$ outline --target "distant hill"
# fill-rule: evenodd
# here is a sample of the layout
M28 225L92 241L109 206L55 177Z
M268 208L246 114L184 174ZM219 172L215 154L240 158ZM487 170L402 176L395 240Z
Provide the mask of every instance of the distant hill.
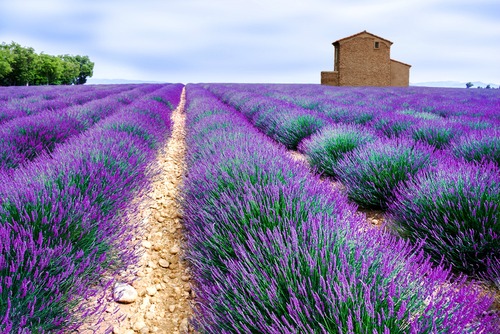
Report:
M433 82L428 82L410 83L410 86L417 86L436 87L440 87L461 88L466 88L466 82L448 81L435 81ZM489 84L491 88L498 88L499 84L488 83L473 81L474 86L471 87L473 88L482 87L484 88Z

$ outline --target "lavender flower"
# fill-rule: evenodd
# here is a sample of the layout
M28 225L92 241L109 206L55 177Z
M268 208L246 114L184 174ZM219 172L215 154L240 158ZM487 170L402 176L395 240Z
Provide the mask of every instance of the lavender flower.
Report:
M452 152L456 157L465 159L466 161L487 162L493 162L500 167L500 128L489 128L491 129L477 130L472 130L465 134L457 140L451 148Z
M359 126L347 124L338 124L333 126L325 127L319 132L315 134L301 144L300 151L304 152L311 165L316 168L322 173L333 176L335 167L345 154L372 141L376 138L375 134L366 129Z
M335 166L334 171L340 181L346 186L349 198L364 207L385 209L394 197L394 190L400 182L407 182L419 171L428 167L431 162L432 148L427 145L403 138L398 139L380 139L359 148L345 155L343 159Z
M477 275L483 273L487 270L487 262L500 260L500 231L499 227L500 213L500 180L497 168L492 163L484 165L464 163L451 158L442 157L441 162L429 170L418 173L413 180L409 180L406 184L400 185L396 191L395 201L389 207L391 225L400 235L414 242L423 241L425 251L437 262L443 261L457 270L470 274Z

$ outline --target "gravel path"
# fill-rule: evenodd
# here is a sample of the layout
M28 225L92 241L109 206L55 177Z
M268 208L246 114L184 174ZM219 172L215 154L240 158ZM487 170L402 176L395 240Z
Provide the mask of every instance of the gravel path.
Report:
M160 149L153 167L159 169L152 181L152 190L140 199L138 219L142 219L143 234L138 236L140 260L137 267L128 269L117 282L132 282L131 285L121 284L115 285L113 291L114 298L109 298L108 313L99 328L111 328L113 334L154 333L180 334L193 332L188 323L191 313L191 300L195 297L191 290L189 269L186 263L181 259L183 238L182 229L182 211L178 202L179 188L185 169L185 116L184 112L185 100L185 91L183 91L180 104L172 114L173 126L172 135L164 147ZM107 333L101 329L92 332L97 333ZM123 302L115 302L116 298Z

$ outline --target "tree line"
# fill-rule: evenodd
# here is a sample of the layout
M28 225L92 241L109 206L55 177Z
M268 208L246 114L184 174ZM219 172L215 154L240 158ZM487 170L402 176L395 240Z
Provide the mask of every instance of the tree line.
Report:
M88 77L92 77L93 73L94 63L90 61L89 56L71 55L61 55L55 56L43 53L37 54L33 48L29 47L24 47L12 41L9 45L4 42L0 46L0 86L42 85L63 85L82 84L86 83Z

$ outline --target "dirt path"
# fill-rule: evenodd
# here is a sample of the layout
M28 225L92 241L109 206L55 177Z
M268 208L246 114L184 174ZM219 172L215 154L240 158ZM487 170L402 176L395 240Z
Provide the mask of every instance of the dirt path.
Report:
M181 222L182 218L181 208L177 201L179 194L179 188L185 169L185 116L184 112L185 100L185 91L183 90L179 107L172 113L173 127L173 134L164 147L160 149L155 166L160 170L152 181L152 190L142 201L140 205L139 219L143 220L144 231L139 240L141 257L138 266L123 273L123 281L133 281L131 290L133 302L127 304L110 301L109 314L104 324L111 327L113 334L154 333L181 334L191 332L188 320L191 314L190 302L193 297L190 286L190 274L185 262L180 259L183 239ZM110 311L115 307L119 307L117 312Z

